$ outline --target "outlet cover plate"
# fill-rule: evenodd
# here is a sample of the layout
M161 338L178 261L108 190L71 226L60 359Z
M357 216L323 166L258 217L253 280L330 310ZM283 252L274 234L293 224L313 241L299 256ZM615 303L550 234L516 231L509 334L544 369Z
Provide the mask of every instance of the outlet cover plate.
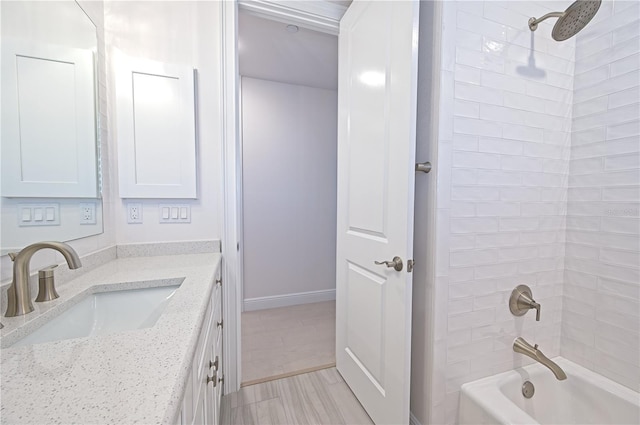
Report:
M127 203L127 224L139 224L143 223L142 210L142 203Z
M96 204L92 202L85 203L79 203L80 225L91 225L96 224Z

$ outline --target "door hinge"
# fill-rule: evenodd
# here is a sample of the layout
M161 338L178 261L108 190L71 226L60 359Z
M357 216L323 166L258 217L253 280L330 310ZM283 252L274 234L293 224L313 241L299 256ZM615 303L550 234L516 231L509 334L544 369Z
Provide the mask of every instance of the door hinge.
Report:
M219 321L221 322L217 322L217 327L223 328L223 320Z
M216 285L222 286L222 278L219 278L215 280Z
M410 274L412 272L415 264L415 261L411 259L410 258L407 262L407 270Z

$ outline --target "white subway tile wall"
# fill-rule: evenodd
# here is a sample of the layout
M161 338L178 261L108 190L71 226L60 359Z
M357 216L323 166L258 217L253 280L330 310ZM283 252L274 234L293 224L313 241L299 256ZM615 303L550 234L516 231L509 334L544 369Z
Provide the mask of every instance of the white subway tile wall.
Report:
M567 211L567 234L561 343L561 355L635 390L640 391L640 58L640 4L636 1L616 1L599 11L593 22L576 36L574 94L572 125L572 140Z
M512 352L512 342L518 335L537 345L550 357L560 355L560 345L566 221L573 100L575 40L559 43L550 38L552 23L544 22L533 35L526 24L530 17L554 11L559 4L547 2L468 1L464 2L444 2L439 150L437 168L436 305L434 320L434 346L431 423L457 423L459 389L462 383L531 363L530 359ZM541 322L536 322L534 313L515 318L508 310L508 297L517 284L528 284L542 307Z

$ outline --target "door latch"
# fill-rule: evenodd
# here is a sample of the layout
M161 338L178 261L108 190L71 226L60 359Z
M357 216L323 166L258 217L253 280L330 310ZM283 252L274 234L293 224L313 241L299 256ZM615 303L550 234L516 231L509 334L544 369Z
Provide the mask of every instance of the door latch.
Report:
M403 268L403 263L401 258L397 256L396 256L390 261L375 261L373 262L377 265L385 265L390 268L394 268L397 271L401 271Z
M413 270L415 263L415 261L411 259L410 258L407 262L407 272L411 273Z

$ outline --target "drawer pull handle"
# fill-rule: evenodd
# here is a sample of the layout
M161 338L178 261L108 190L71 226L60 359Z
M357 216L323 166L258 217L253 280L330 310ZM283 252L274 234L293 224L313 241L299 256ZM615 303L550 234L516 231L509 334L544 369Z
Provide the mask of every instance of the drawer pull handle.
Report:
M207 377L207 384L213 382L213 386L216 387L217 385L218 380L217 377L217 370L213 375L212 377L208 376Z
M219 359L218 355L217 357L216 355L215 361L209 361L209 368L213 368L215 370L213 371L218 371Z

